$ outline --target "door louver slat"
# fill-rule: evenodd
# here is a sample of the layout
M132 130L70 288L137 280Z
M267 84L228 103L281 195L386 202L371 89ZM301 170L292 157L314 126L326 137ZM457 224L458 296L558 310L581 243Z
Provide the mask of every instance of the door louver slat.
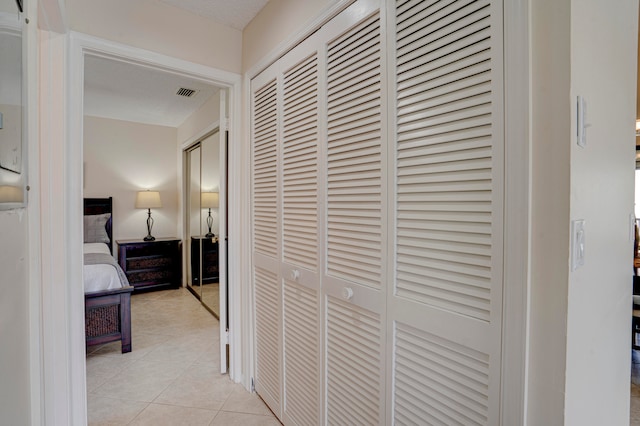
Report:
M318 270L317 176L318 112L318 70L317 55L314 54L284 73L283 84L283 159L282 163L283 183L283 261L314 271Z
M377 13L328 44L327 95L328 132L327 149L327 217L328 235L327 266L329 275L375 288L380 288L380 247L370 243L381 239L381 156L380 41L379 17ZM360 217L368 217L368 220L358 222ZM354 251L353 245L359 245L360 250ZM345 104L351 105L349 109L344 108Z
M395 345L396 349L395 368L397 378L395 419L398 424L412 423L412 419L430 419L429 423L452 425L482 425L487 424L488 414L488 356L457 344L402 324L397 324Z
M280 309L278 281L277 275L270 271L259 267L254 267L256 318L256 353L259 360L256 370L256 378L261 387L261 391L267 393L278 405L280 400L280 379L281 375L280 362L278 357L279 341L279 317L278 310Z
M490 313L490 294L480 299L459 292L466 287L453 284L468 282L470 276L482 281L491 279L492 191L492 120L490 50L484 50L451 62L446 61L447 50L460 55L460 49L473 49L476 41L489 39L488 20L489 13L487 1L453 2L436 12L428 5L416 4L411 18L406 14L398 17L397 52L399 65L422 70L406 80L401 73L398 78L397 141L397 180L398 296L431 304L479 319L488 321ZM435 40L403 36L416 33L439 35ZM453 252L445 246L444 241L453 243L466 241L474 244L460 245ZM456 290L446 291L442 285L450 281ZM431 212L432 206L449 204L450 209L439 208ZM435 239L441 242L439 247L429 243ZM438 56L439 63L432 63L433 56Z
M278 251L277 244L277 127L276 122L277 112L276 82L275 80L268 83L254 93L255 120L253 124L254 135L253 140L254 147L253 154L253 171L254 247L255 251L276 258Z
M318 296L316 292L285 279L284 288L284 356L286 369L285 382L285 413L297 424L315 424L319 416L319 405L318 390L320 386L319 367L319 340L320 328L318 310Z
M381 397L377 386L371 386L379 382L380 369L379 354L381 349L380 334L380 319L378 315L360 308L348 305L329 296L327 304L327 392L328 398L327 419L329 424L369 425L378 423Z

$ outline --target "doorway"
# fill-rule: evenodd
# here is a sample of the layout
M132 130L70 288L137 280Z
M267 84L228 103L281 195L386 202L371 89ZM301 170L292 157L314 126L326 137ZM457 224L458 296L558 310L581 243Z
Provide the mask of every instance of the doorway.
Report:
M82 180L83 166L82 155L83 131L84 61L86 56L95 56L140 65L149 69L161 70L188 77L227 89L229 97L228 113L232 143L234 136L240 134L239 123L232 119L240 116L241 79L240 75L172 58L135 48L74 33L69 44L69 96L74 101L68 103L68 153L65 172L70 177L65 183L67 223L82 223ZM83 300L82 265L74 256L69 258L67 272L68 292L73 296L64 317L73 319L72 324L81 324L80 318L84 316ZM230 378L248 388L250 379L241 375L243 367L240 350L241 336L233 332L233 326L227 334L226 314L221 316L220 327L224 332L221 336L225 342L231 341L229 354L231 358ZM69 398L73 404L72 411L80 416L86 409L85 384L86 378L85 369L77 369L71 376L70 386L78 390L78 394ZM77 326L71 324L66 333L70 359L84 359L84 336ZM230 225L230 231L239 236L246 220L240 214L240 197L231 197L229 210L237 217ZM81 252L80 244L82 232L82 227L69 227L65 232L65 240L69 241L70 253ZM231 322L240 325L240 312L232 308L240 303L240 288L231 282L230 289ZM242 253L241 246L236 244L229 263L232 278L242 276L238 266ZM243 170L237 169L237 176L231 178L233 195L241 193L240 187L247 183L241 175ZM242 157L241 146L231 143L231 161L236 161ZM221 250L221 262L226 262L226 250ZM221 345L221 354L227 355L226 345ZM53 361L46 356L45 363ZM53 333L55 339L60 333Z

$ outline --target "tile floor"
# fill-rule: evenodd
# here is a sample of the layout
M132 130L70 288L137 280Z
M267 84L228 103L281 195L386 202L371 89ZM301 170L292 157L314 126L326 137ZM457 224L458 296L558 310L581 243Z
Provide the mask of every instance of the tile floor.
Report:
M630 426L640 426L640 350L632 350L631 386L630 417Z
M88 425L221 425L263 426L280 425L280 423L259 398L219 373L218 322L188 290L182 289L132 295L132 353L121 354L119 342L89 348L86 361L87 365Z

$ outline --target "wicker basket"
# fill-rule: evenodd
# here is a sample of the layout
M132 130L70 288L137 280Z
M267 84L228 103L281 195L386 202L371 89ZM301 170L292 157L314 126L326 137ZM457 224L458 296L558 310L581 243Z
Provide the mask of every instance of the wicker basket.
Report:
M115 304L114 305L100 306L86 311L85 324L87 338L96 337L120 333L120 325L119 320L120 314L119 309L119 305Z

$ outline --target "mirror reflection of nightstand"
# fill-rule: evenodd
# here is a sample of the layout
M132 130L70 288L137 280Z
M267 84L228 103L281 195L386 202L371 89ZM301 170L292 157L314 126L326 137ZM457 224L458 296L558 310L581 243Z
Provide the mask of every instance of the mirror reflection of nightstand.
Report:
M218 242L211 238L201 237L195 237L191 236L191 267L193 272L192 283L193 287L201 283L199 275L200 267L200 259L202 259L202 284L215 283L219 282L218 248Z

